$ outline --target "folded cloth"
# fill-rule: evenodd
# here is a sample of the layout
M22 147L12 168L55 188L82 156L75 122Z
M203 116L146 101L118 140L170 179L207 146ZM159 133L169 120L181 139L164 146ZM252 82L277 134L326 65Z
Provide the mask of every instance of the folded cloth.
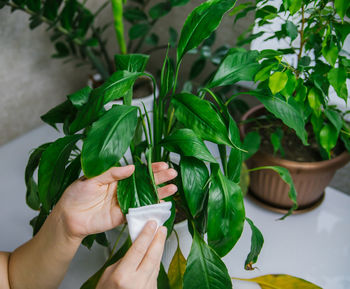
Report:
M144 206L136 208L130 208L126 217L128 224L129 234L133 243L138 236L147 222L152 220L156 221L158 227L163 225L171 215L171 211L172 203L170 202L162 202L162 203L151 205Z

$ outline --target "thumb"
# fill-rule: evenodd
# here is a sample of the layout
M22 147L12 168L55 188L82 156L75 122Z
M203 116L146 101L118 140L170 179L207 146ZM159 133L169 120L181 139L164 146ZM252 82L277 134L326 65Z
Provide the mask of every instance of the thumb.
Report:
M135 169L135 165L127 165L129 166L117 167L113 167L108 170L102 174L91 179L91 180L104 185L120 180L130 177L133 173Z

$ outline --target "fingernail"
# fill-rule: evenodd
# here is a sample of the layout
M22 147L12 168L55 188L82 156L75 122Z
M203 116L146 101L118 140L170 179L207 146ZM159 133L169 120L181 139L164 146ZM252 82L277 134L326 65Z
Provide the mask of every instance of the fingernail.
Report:
M161 233L165 235L166 237L167 233L167 227L163 226L162 225L159 229Z
M157 226L157 222L153 220L149 221L148 220L147 226L153 230L156 230Z

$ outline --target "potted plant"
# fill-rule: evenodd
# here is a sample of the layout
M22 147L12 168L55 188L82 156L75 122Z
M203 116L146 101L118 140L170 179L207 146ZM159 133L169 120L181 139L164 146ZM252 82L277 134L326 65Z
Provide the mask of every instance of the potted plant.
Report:
M243 160L253 152L245 140L242 144L237 124L222 101L214 92L215 87L231 85L241 80L251 80L259 68L259 62L253 61L259 53L233 49L229 50L210 80L194 94L178 91L178 79L182 62L187 53L198 46L216 30L224 14L234 7L235 2L230 0L209 0L196 7L185 20L176 48L176 61L172 60L167 52L162 68L159 86L159 97L154 94L153 125L149 117L149 111L131 105L131 90L137 78L144 75L150 78L155 86L157 81L154 76L143 71L148 58L143 55L116 55L116 61L121 67L96 89L86 87L68 96L66 101L51 110L43 120L53 126L61 125L65 135L54 142L43 144L32 152L26 168L27 202L30 207L41 212L31 222L35 234L67 186L77 179L82 171L87 178L96 176L113 166L129 162L124 153L130 148L132 161L136 167L134 175L118 184L118 201L124 214L131 208L159 203L150 163L157 161L166 161L180 173L177 179L178 193L169 199L173 204L171 217L166 223L169 234L172 232L176 213L183 212L186 217L189 231L192 238L192 246L186 262L178 246L167 276L163 266L160 270L158 288L169 288L169 283L176 282L186 288L231 288L231 278L221 258L231 251L241 236L244 222L248 222L252 231L252 246L245 262L245 269L252 270L263 244L262 234L254 224L245 214L241 183L241 171ZM113 251L104 266L84 284L82 288L94 288L106 267L120 259L131 244L128 238L117 251ZM86 237L84 244L90 247L95 240L103 245L109 244L105 233ZM292 196L295 190L288 171L279 167L271 167L288 183ZM119 98L124 98L124 105L115 105L106 111L104 105ZM220 159L215 158L205 144L204 139L217 148ZM181 157L177 163L172 157L174 153ZM38 168L38 182L33 176ZM206 94L211 96L212 101L204 99Z
M298 195L299 210L306 210L320 203L323 197L325 188L329 183L335 172L350 160L349 147L350 128L344 112L330 102L330 88L334 89L338 97L347 103L348 95L346 81L350 76L350 65L349 52L344 51L344 42L349 33L350 22L346 18L350 12L349 3L340 1L284 1L278 9L267 1L258 1L254 4L246 4L236 7L236 21L250 11L255 12L255 31L248 36L241 37L241 45L256 39L268 40L273 39L288 42L288 49L268 49L260 52L258 58L260 66L253 80L258 83L257 89L248 93L256 97L262 105L251 110L242 117L242 136L249 136L254 143L261 144L259 152L247 163L250 168L274 165L283 166L291 172ZM294 205L288 197L288 188L269 170L251 171L251 192L261 201L270 206L288 211ZM277 19L281 25L270 26Z

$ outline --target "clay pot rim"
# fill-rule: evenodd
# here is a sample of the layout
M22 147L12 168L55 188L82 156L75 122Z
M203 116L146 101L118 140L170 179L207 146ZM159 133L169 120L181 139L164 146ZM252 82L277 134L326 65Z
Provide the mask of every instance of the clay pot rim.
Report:
M285 167L297 169L306 169L310 170L324 168L338 167L339 168L346 164L350 159L350 153L347 151L345 151L334 158L330 160L326 160L315 162L301 162L283 159L278 157L276 157L271 154L259 151L257 153L267 160L269 160L276 163L276 162ZM256 112L265 108L263 104L261 104L250 109L242 116L241 120L243 121L247 120L250 116ZM239 125L241 136L245 137L245 127L244 123Z

